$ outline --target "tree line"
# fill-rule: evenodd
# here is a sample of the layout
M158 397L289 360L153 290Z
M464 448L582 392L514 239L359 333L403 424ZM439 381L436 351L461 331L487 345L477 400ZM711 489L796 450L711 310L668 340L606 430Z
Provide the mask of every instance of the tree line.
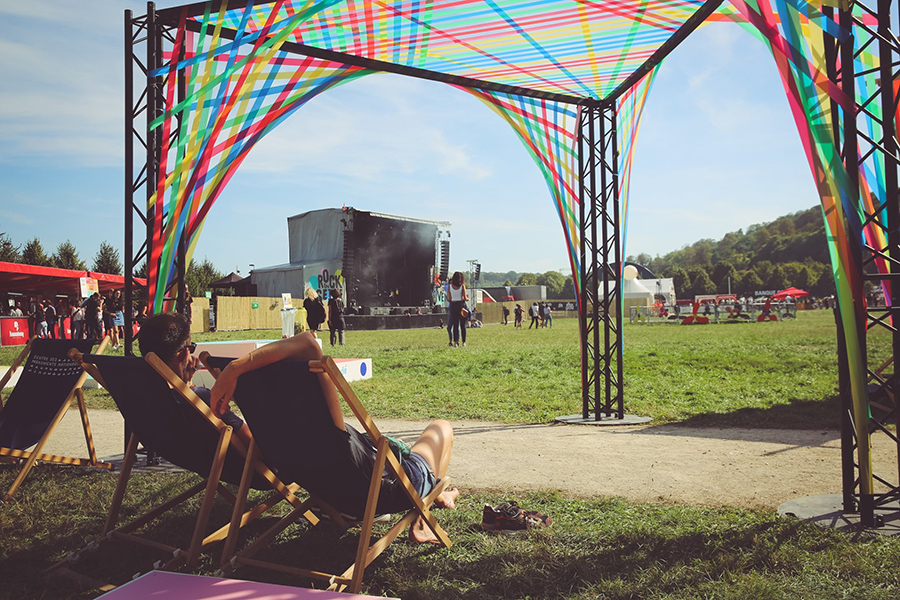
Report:
M68 240L59 244L55 252L48 255L37 237L27 242L22 246L15 245L6 233L0 233L0 262L6 262L84 271L90 270L94 272L117 275L122 275L122 264L119 253L113 246L105 241L101 242L99 250L94 257L91 268L81 259L74 245Z
M814 208L786 215L768 223L752 225L746 231L740 230L728 233L720 240L704 239L662 256L652 257L644 253L627 257L626 261L643 265L660 277L672 277L678 297L689 298L701 294L733 293L739 296L751 295L758 290L780 290L793 286L805 290L818 297L834 294L834 286L821 207Z
M818 298L834 294L834 284L821 209L814 207L807 210L785 215L771 222L752 225L745 230L726 233L721 240L704 239L661 256L652 257L645 253L627 257L626 262L637 263L650 269L657 277L673 279L679 298L692 298L697 295L734 293L739 296L751 296L757 291L785 289L792 286L806 290ZM546 285L548 298L575 298L572 279L556 271L549 271L544 274L509 272L482 272L478 286L493 287L519 285Z
M22 246L17 246L6 233L0 233L0 262L15 263L82 271L86 271L123 276L123 264L118 250L106 241L101 242L99 250L93 259L90 269L80 257L74 245L68 240L59 244L55 252L48 255L37 237L27 242ZM185 273L185 280L192 295L203 295L209 288L209 284L222 278L223 274L205 257L202 262L198 263L192 259ZM146 278L147 274L146 262L143 262L134 269L135 277ZM230 294L231 290L227 289L219 293Z

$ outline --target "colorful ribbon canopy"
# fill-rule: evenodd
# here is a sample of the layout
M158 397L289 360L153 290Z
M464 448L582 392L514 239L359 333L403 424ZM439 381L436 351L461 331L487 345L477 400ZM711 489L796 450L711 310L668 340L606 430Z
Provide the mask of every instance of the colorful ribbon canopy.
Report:
M387 64L461 87L481 100L512 127L542 172L561 222L578 291L583 283L579 279L578 165L579 103L606 100L705 5L699 0L249 0L243 4L225 0L159 10L159 21L172 29L163 66L150 74L163 80L164 112L150 124L161 131L160 170L149 208L153 217L149 271L150 297L154 312L162 311L167 288L174 282L177 253L181 245L190 260L207 214L249 151L272 129L315 96L343 83L378 71ZM846 170L834 137L834 110L842 114L878 87L878 59L868 47L856 47L855 72L867 73L857 86L858 98L846 98L825 73L825 36L845 41L850 34L820 8L803 0L731 0L707 18L707 22L739 23L769 47L782 80L822 204L851 370L851 379L858 427L866 426L865 364L856 327L865 302L858 298L860 267L851 257L849 240L864 239L875 247L885 247L884 174L877 161L860 161L860 195ZM620 221L627 232L628 188L642 110L657 71L653 70L615 100L618 121ZM881 105L869 101L860 129L872 140L880 139ZM871 25L872 17L855 8L857 22ZM883 273L887 270L885 254L874 262ZM860 461L864 481L867 456Z

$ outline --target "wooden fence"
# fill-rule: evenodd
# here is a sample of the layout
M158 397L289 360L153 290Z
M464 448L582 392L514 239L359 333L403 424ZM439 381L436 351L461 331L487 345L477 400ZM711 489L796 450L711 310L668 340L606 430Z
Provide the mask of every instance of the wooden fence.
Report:
M216 315L216 327L218 331L265 329L281 329L282 325L281 311L283 307L282 298L218 296L217 300ZM306 327L306 310L296 307L295 322L301 324L304 330Z

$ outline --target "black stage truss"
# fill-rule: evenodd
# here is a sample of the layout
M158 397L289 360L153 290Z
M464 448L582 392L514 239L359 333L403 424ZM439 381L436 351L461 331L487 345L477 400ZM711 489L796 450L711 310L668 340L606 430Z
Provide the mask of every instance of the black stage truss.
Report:
M867 280L891 281L891 308L869 306L858 313L867 315L859 330L887 329L892 337L891 354L875 368L867 367L873 396L882 399L864 431L881 433L890 437L897 451L897 470L873 476L885 491L876 494L866 481L866 465L859 459L860 443L870 446L870 438L860 440L853 416L848 380L848 355L839 334L838 345L842 406L842 453L844 512L858 513L864 526L877 525L886 506L900 499L900 440L888 425L900 425L897 401L898 384L892 363L900 351L900 329L892 323L900 313L900 200L898 196L898 143L894 119L897 103L893 83L900 53L900 44L891 29L897 8L892 0L875 0L875 8L854 4L878 21L874 29L853 17L847 5L837 14L843 28L854 33L846 43L827 37L829 79L841 85L849 97L854 97L854 78L866 73L853 73L854 38L860 48L876 49L881 58L880 87L876 95L857 105L857 113L874 117L870 104L878 101L883 108L882 133L876 140L857 130L856 116L832 107L836 138L841 142L843 161L858 188L859 161L883 163L887 193L885 203L865 216L866 221L884 229L887 245L879 248L858 238L850 241ZM297 44L285 44L285 50L377 70L488 90L499 91L581 105L582 113L579 140L581 220L580 270L581 280L582 416L586 419L620 419L624 418L622 337L619 286L621 251L617 172L616 99L651 70L718 7L723 0L710 0L624 83L602 101L565 96L405 67ZM174 43L173 33L181 6L157 11L154 2L147 2L147 15L134 17L131 11L125 11L125 170L125 294L128 304L134 299L134 268L150 257L154 215L149 205L160 162L161 130L149 131L149 123L163 112L163 80L147 73L165 65L162 46ZM166 294L177 299L177 310L184 310L184 244L179 245L178 277ZM126 311L126 352L132 353L131 314ZM146 239L135 249L134 225L144 225ZM889 274L875 274L874 259L884 259L890 267ZM184 99L183 77L179 77L178 98ZM202 12L206 3L196 3L188 9ZM246 6L246 0L231 2L228 7ZM887 211L887 223L880 220L881 209ZM221 35L234 38L235 32L224 30ZM865 361L865 333L860 340ZM146 127L136 125L143 115ZM144 45L143 61L137 49Z

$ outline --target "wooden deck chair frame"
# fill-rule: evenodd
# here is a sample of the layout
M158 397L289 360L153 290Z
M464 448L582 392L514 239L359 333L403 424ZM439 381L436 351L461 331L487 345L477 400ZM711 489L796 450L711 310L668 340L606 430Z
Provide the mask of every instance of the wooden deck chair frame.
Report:
M203 480L174 497L151 509L121 527L116 526L136 458L139 440L134 433L130 434L122 467L101 537L79 552L96 548L96 544L109 539L117 539L157 549L173 555L166 563L158 562L154 567L166 570L172 570L184 564L195 566L202 552L212 544L227 539L231 522L205 536L216 495L220 495L232 504L236 504L236 497L220 480L229 446L233 447L244 459L241 487L245 501L253 473L258 473L270 483L274 491L267 498L248 510L244 509L246 501L241 503L241 510L233 520L237 528L245 526L285 499L292 505L294 512L301 514L315 525L319 520L309 509L315 502L310 499L303 501L293 494L300 488L295 484L285 484L263 463L256 447L252 444L248 447L233 434L232 428L219 419L201 399L155 354L150 353L144 358L171 387L218 432L218 440L209 474L198 473ZM198 494L202 494L201 504L189 547L185 549L148 539L134 533L138 529L158 518ZM98 368L76 356L75 360L102 385L106 385ZM54 566L65 567L64 563L74 561L74 555ZM243 488L245 478L247 490Z
M5 502L11 499L38 460L49 463L92 467L112 470L114 467L111 463L100 461L97 456L83 393L83 386L89 374L82 373L37 443L31 451L0 447L0 462L11 463L24 462L17 476L2 498ZM87 458L69 457L42 453L43 447L70 408L74 398L77 402L88 454ZM31 351L34 340L32 337L26 344L12 365L0 380L0 412L3 408L2 391L15 372L25 361ZM103 337L96 352L102 354L110 339Z
M325 356L320 360L309 361L310 372L325 373L337 388L340 394L375 445L377 452L363 518L358 546L353 564L340 574L326 573L254 559L254 555L270 544L277 535L300 518L301 514L296 509L273 526L242 551L238 552L227 562L223 561L223 570L244 565L273 570L327 583L329 590L341 592L359 593L365 569L403 532L421 516L443 547L449 548L452 544L448 536L429 509L449 483L449 478L443 478L425 498L419 496L399 462L389 447L387 438L381 432L331 357ZM376 508L385 466L397 477L413 507L385 533L370 545L376 514ZM227 547L236 548L239 529L232 527L228 535L236 539L225 542ZM241 501L240 497L235 507L234 515L239 515ZM212 374L217 376L217 369L209 368ZM200 357L205 363L206 352Z

